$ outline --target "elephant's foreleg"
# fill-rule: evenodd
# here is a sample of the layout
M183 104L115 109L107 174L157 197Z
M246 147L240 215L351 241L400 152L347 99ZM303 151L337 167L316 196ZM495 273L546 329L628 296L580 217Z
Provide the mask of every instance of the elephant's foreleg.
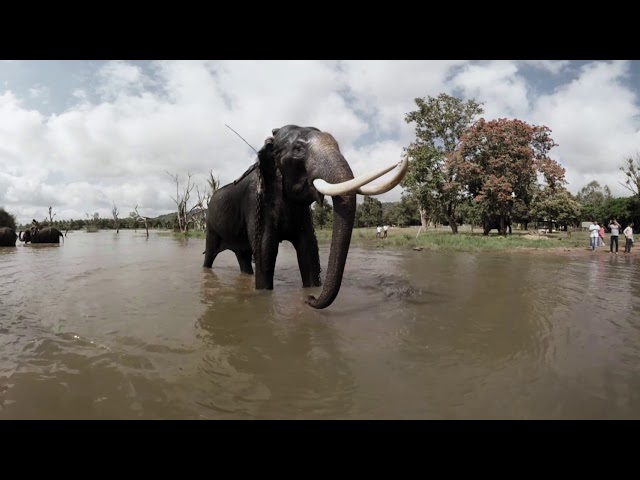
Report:
M293 243L297 253L297 258L303 286L303 288L314 287L318 287L322 285L320 278L320 261L317 241L315 236L312 232L311 235L307 235L303 236Z
M211 268L214 261L216 257L221 250L221 239L216 233L208 231L206 237L206 242L205 257L203 267L207 268Z
M320 273L321 269L320 265L319 252L317 240L313 227L310 210L306 210L298 217L301 225L301 229L292 243L296 249L298 262L303 285L303 288L323 286L320 279Z
M277 254L278 254L279 242L277 238L273 236L265 234L257 251L256 259L255 280L255 288L271 290L273 289L273 281L275 270L275 266Z
M248 274L255 274L252 265L252 250L246 250L242 251L235 252L240 268L241 272Z

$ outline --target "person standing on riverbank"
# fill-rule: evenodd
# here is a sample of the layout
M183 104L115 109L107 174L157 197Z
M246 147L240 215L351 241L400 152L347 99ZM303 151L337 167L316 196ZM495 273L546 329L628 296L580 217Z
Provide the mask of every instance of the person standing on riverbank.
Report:
M609 228L611 232L610 241L610 253L613 253L613 246L615 242L615 254L618 254L619 243L618 241L620 225L614 217L609 224Z
M599 246L606 246L605 239L605 232L604 225L599 223L599 232L598 230L599 238Z
M592 225L589 226L590 236L590 244L593 252L594 251L595 252L597 248L599 240L599 226L596 220L592 220Z
M624 233L626 240L624 253L630 253L631 249L632 246L634 242L633 237L633 228L634 224L632 221L625 229L623 233Z

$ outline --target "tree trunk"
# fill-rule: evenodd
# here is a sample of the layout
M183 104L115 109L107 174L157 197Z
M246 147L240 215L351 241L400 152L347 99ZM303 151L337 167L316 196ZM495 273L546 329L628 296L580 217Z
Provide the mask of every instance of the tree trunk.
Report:
M452 201L447 206L447 219L448 221L453 234L457 234L458 233L458 229L457 222L455 218L455 209Z
M428 219L426 210L421 208L420 210L420 214L421 226L426 232L426 230L428 226Z

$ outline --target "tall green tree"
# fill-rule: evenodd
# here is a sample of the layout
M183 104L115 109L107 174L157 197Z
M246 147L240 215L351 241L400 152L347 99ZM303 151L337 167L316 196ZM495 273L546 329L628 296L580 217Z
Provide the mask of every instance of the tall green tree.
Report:
M420 215L418 203L412 195L407 192L403 192L400 201L393 204L389 210L388 217L385 221L385 223L404 227L416 224L420 224Z
M612 196L608 186L602 187L598 181L594 180L581 188L575 197L581 206L581 219L584 221L589 221L594 219L601 220L606 216L605 209L606 203L612 199Z
M548 222L548 227L551 232L555 221L559 227L564 227L570 225L574 225L579 221L581 213L581 204L572 196L570 192L563 187L556 188L554 192L550 187L545 187L536 195L532 204L532 214L533 219L544 222Z
M539 173L544 179L551 194L566 183L564 178L565 170L548 156L549 151L556 145L550 135L550 129L545 126L532 126L520 120L499 119L488 122L481 118L464 135L456 153L447 159L458 172L458 179L468 190L475 201L479 202L486 220L497 218L499 222L499 231L502 235L506 234L507 219L512 216L517 198L529 202L535 193L531 191Z
M356 212L356 216L359 226L369 227L371 226L382 225L383 219L383 210L381 202L377 199L369 196L365 196L362 204L358 204Z
M312 220L314 225L322 229L329 224L332 220L332 207L329 203L327 199L324 198L322 206L316 202L314 202L312 210Z
M436 97L417 98L414 100L418 108L406 114L405 119L406 123L416 123L415 130L416 139L404 150L410 161L410 167L401 185L414 195L419 203L422 222L426 229L426 218L436 212L446 218L454 235L458 232L456 218L456 209L462 199L463 189L458 179L457 165L446 161L457 149L463 134L473 122L476 117L485 112L481 104L472 99L465 102L458 98L442 93Z

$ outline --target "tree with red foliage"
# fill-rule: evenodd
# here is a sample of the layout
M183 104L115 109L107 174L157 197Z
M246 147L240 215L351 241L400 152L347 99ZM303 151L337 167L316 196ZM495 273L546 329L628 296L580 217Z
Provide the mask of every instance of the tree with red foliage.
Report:
M505 118L491 121L479 120L464 134L456 153L447 159L458 172L458 180L467 187L469 194L481 205L485 219L495 218L499 220L498 230L502 235L506 234L506 224L513 211L515 202L523 202L525 208L529 207L538 187L536 178L539 173L552 191L566 183L564 178L565 170L555 161L548 157L548 152L556 145L550 136L551 130L545 126L532 126L521 120L509 120Z

